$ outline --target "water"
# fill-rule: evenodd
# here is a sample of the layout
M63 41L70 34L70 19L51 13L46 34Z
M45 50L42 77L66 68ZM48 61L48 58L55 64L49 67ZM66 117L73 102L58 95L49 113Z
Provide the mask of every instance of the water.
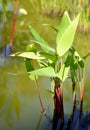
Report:
M0 29L1 27L0 36L0 45L1 49L0 58L0 107L0 129L5 130L21 130L19 129L26 130L24 129L31 130L50 130L51 128L52 123L51 123L53 112L53 99L52 95L47 91L50 90L50 81L48 78L40 77L38 81L38 85L40 89L41 96L45 110L46 110L46 115L42 115L41 113L41 109L37 94L36 89L34 82L30 80L26 72L25 64L24 63L24 59L16 57L12 57L8 56L5 57L3 47L3 34L2 36L3 28L3 17L1 12L2 19L0 22ZM15 31L15 36L13 44L13 52L22 51L24 51L27 44L29 44L31 38L32 40L33 38L29 32L28 25L30 25L31 24L54 48L55 44L55 40L56 32L52 31L52 29L46 26L43 26L43 24L50 24L56 27L58 26L60 19L56 17L55 18L51 18L35 12L36 11L31 8L30 10L30 5L27 3L21 2L21 7L26 9L29 15L25 16L20 14L18 15L16 33ZM82 56L88 52L90 48L90 38L89 34L87 35L83 35L82 33L78 33L75 38L75 47ZM72 110L72 95L70 83L67 80L67 83L63 86L67 85L64 88L64 102L65 100L64 107L65 105L64 110L66 115L71 114ZM89 83L90 67L89 69L90 62L90 58L88 58L86 62L86 68L85 89L84 110L86 111L90 109L89 99L90 99L89 91L90 81ZM12 20L13 13L9 11L7 14L7 43L9 43L11 34L11 30ZM77 98L79 101L79 93L77 93ZM7 54L7 56L9 52L8 50Z

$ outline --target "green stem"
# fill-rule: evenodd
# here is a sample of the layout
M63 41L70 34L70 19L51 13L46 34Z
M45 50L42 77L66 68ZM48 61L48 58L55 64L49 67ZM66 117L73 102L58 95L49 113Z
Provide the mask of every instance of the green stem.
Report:
M44 114L41 114L36 126L36 130L39 130L39 128L43 115Z

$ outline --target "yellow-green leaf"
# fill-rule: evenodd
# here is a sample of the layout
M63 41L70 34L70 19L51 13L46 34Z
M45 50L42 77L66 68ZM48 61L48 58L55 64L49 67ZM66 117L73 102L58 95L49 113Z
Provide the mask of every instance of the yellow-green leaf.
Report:
M57 49L57 54L61 57L67 52L72 45L74 38L77 27L79 20L80 14L78 15L77 16L70 24L65 30L61 36L59 40L59 37L57 41L57 46L56 51Z
M44 67L46 68L42 68L32 71L29 72L30 75L41 76L52 77L56 77L57 76L53 68L51 67Z
M40 59L44 59L44 57L42 57L38 54L36 54L32 52L24 52L20 53L13 54L10 56L17 56L26 58L30 59L34 59L39 60Z

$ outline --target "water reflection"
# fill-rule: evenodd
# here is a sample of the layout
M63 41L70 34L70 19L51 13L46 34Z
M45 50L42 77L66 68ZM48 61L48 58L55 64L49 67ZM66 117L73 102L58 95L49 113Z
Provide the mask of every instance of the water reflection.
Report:
M13 130L21 130L19 129L25 130L25 129L29 130L38 129L40 130L45 129L49 129L51 123L49 119L50 118L52 117L52 110L53 108L51 102L52 98L46 90L48 89L49 81L48 82L47 79L39 79L39 83L41 94L48 117L45 115L43 115L41 121L40 120L41 116L41 110L38 99L35 86L33 82L29 80L28 76L26 73L25 65L23 60L19 58L13 58L8 55L9 53L8 49L5 50L7 50L6 54L7 54L5 57L4 53L5 49L2 49L2 52L0 56L1 61L0 64L0 71L2 75L0 75L0 100L1 98L0 105L0 119L1 123L0 124L0 128L4 130L9 130L10 128ZM47 84L43 85L42 81L47 82ZM45 94L46 96L46 97L44 96ZM40 122L40 124L38 123ZM6 62L3 62L4 61Z
M0 66L2 66L2 67L6 65L8 62L9 64L10 55L9 57L10 53L10 50L9 45L7 45L3 48L1 48L0 59Z

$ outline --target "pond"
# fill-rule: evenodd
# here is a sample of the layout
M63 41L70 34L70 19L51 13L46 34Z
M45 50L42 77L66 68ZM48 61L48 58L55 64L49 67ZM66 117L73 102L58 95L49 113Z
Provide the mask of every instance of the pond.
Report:
M51 88L50 87L50 81L49 79L44 77L40 77L38 81L38 84L40 91L41 96L46 113L47 114L43 115L42 116L40 104L38 98L36 87L34 82L30 80L27 74L24 62L24 59L23 59L16 57L5 56L4 53L5 52L3 48L3 14L1 9L0 11L0 49L0 81L0 129L5 130L21 130L19 129L26 130L24 129L31 130L51 130L52 123L53 109L53 97L51 93L49 92ZM16 29L15 35L13 43L13 52L21 51L25 51L26 46L30 43L30 39L32 39L32 37L29 31L28 26L31 25L54 47L56 33L50 28L44 25L46 24L50 24L56 27L58 27L60 20L58 17L51 17L44 15L41 14L37 12L31 7L30 3L22 2L21 0L20 6L21 8L25 8L27 10L28 14L26 15L18 13ZM76 35L74 44L78 51L82 56L87 53L90 49L90 37L88 33L87 34L80 32L79 31ZM89 79L90 71L90 58L88 58L86 62L86 66L85 85L84 108L85 114L90 108L90 103L89 105L90 95L89 89L90 83ZM65 115L67 116L71 114L72 112L72 94L68 94L73 92L71 90L71 85L68 80L66 84L66 87L64 87L64 107ZM9 9L10 9L7 14L7 49L10 41L12 25L13 19L12 20L13 14L13 9L12 4L8 3ZM79 99L79 90L77 87L77 103Z

